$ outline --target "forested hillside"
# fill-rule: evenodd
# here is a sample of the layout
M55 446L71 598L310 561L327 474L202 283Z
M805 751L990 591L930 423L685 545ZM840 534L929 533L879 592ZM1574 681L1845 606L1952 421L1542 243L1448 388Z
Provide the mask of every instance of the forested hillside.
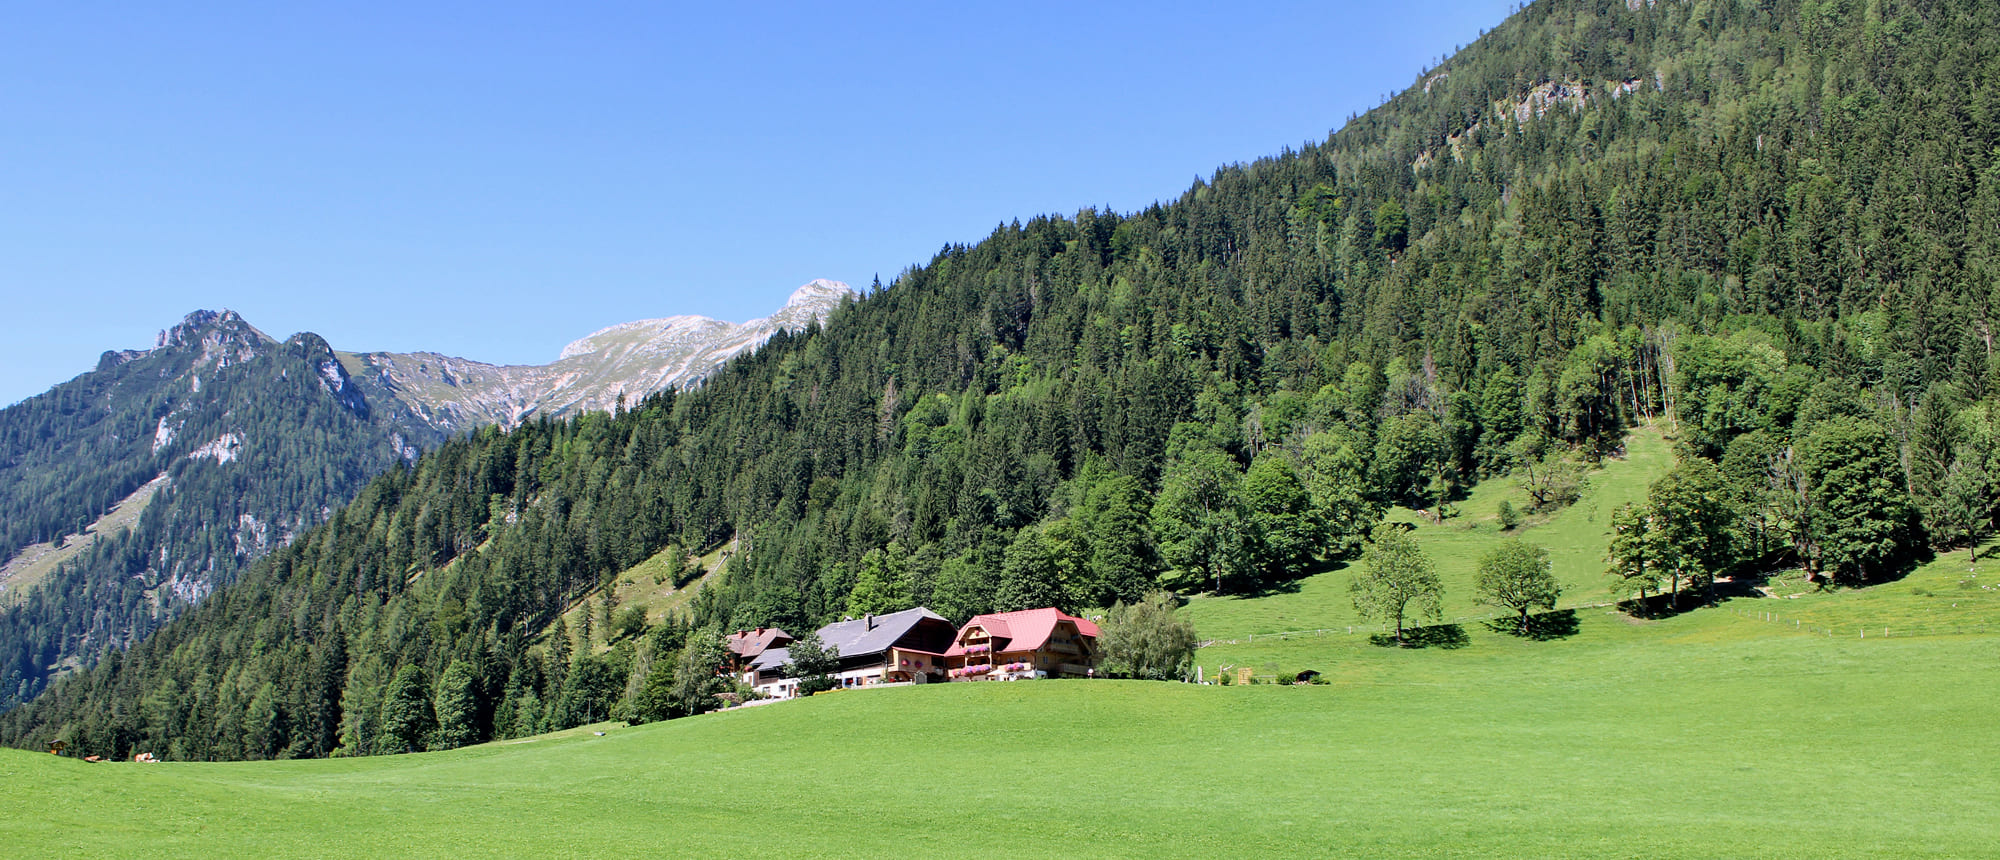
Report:
M1995 381L1989 312L2000 266L2000 8L1974 0L1547 1L1534 3L1376 110L1302 150L1222 169L1173 201L1130 214L1089 211L1002 225L979 243L953 245L805 333L779 336L687 394L656 396L629 412L476 433L373 483L355 503L146 641L0 718L5 741L30 746L61 735L85 751L225 758L397 752L542 731L614 712L656 718L702 706L707 641L677 622L649 631L595 621L579 630L550 622L610 577L669 546L700 550L739 537L728 577L701 590L692 625L809 627L837 615L923 604L949 616L1043 604L1089 609L1162 585L1182 591L1251 591L1354 549L1387 504L1402 503L1442 518L1470 479L1516 472L1544 505L1562 505L1566 476L1617 447L1632 422L1658 414L1676 430L1684 463L1620 529L1636 548L1635 589L1690 575L1797 565L1849 584L1892 575L1915 554L1971 539L1991 524ZM1643 533L1689 499L1727 515L1700 535Z
M377 388L347 376L324 341L308 333L278 343L232 313L198 312L162 334L156 350L105 354L97 370L0 412L0 559L10 559L24 547L72 536L143 486L156 487L132 528L100 536L32 583L7 580L0 602L0 705L31 699L52 674L143 638L172 615L231 578L241 565L317 523L383 470L434 444L441 436Z

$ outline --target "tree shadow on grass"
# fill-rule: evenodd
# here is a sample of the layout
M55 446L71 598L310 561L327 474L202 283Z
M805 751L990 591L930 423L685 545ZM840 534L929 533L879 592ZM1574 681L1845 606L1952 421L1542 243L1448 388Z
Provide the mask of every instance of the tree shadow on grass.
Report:
M1369 638L1370 643L1379 647L1436 648L1449 650L1462 648L1469 644L1469 637L1461 625L1454 623L1417 627L1405 627L1403 640L1399 643L1393 633L1372 634Z
M1293 576L1269 580L1259 583L1257 587L1238 591L1227 592L1230 597L1257 598L1281 594L1291 594L1298 593L1306 579L1321 574L1339 571L1348 567L1351 562L1347 559L1334 559L1317 562L1301 569Z
M1518 617L1505 617L1487 620L1483 623L1490 631L1518 636L1535 641L1548 641L1576 636L1580 629L1580 621L1573 608L1533 614L1528 617L1526 631L1522 630Z

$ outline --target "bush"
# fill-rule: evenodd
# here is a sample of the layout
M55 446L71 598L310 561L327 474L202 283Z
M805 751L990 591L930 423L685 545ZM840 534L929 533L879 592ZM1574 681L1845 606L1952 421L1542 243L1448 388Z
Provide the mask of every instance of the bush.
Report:
M1129 606L1121 602L1114 606L1102 623L1099 641L1104 653L1103 668L1106 675L1159 680L1192 680L1193 660L1198 639L1191 623L1177 615L1175 598L1167 592L1157 591Z
M1500 527L1504 530L1510 531L1518 527L1520 523L1520 516L1509 500L1504 499L1499 502L1497 514Z
M1294 685L1297 681L1296 673L1285 672L1278 675L1275 682L1280 685Z

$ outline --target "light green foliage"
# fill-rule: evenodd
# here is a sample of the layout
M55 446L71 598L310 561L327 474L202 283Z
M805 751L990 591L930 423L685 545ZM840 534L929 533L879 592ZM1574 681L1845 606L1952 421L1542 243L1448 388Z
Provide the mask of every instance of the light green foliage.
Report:
M1662 577L1660 535L1653 527L1653 519L1649 507L1643 504L1627 503L1614 508L1611 519L1612 537L1607 552L1607 574L1618 579L1620 593L1635 595L1643 605L1648 595L1660 589Z
M1178 590L1190 590L1206 586L1218 592L1249 583L1255 571L1240 501L1241 467L1223 451L1203 444L1190 445L1169 463L1162 479L1162 488L1152 510L1152 521L1162 557L1172 571L1171 584Z
M1703 458L1685 460L1650 489L1646 511L1655 548L1651 561L1666 573L1670 583L1670 593L1677 602L1683 579L1705 588L1712 584L1715 574L1730 562L1729 531L1734 519L1729 489L1718 467Z
M1370 529L1380 521L1384 507L1373 499L1367 468L1367 461L1351 432L1337 430L1310 435L1303 441L1298 476L1308 494L1312 512L1324 530L1322 554L1332 557L1347 557L1358 551Z
M867 614L884 614L910 608L913 604L908 566L908 551L899 543L892 543L885 549L871 550L863 557L860 570L846 604L846 614L855 618Z
M1553 609L1561 593L1560 585L1551 571L1548 551L1543 547L1518 539L1510 539L1500 543L1480 561L1475 587L1482 602L1515 612L1518 617L1518 633L1527 634L1529 613L1534 609Z
M1450 486L1439 479L1449 465L1449 453L1443 428L1434 414L1420 410L1398 415L1383 422L1375 450L1374 471L1385 494L1396 501L1421 509L1434 507L1442 502Z
M1517 444L1515 458L1520 464L1520 482L1523 490L1531 499L1531 509L1539 512L1568 505L1576 501L1582 493L1586 467L1567 451L1556 445ZM1525 436L1523 442L1537 441Z
M1103 670L1111 676L1163 680L1190 680L1198 638L1192 623L1178 611L1177 599L1167 591L1155 591L1133 604L1119 603L1108 612L1100 625L1099 644L1104 653Z
M1411 613L1434 620L1442 618L1442 586L1434 564L1407 530L1396 524L1383 524L1373 531L1370 544L1363 554L1361 571L1350 581L1350 590L1356 611L1364 617L1394 623L1396 640L1404 639L1404 618Z
M1270 452L1254 461L1243 479L1242 498L1253 547L1253 559L1264 582L1293 577L1312 561L1324 542L1324 528L1312 509L1311 500L1287 458L1280 453Z

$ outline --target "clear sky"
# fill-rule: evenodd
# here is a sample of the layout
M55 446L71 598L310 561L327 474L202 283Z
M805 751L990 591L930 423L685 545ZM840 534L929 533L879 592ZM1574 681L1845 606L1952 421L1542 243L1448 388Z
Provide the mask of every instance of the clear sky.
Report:
M274 337L312 330L346 350L432 350L495 363L547 363L567 342L613 323L691 312L737 321L768 314L806 280L886 281L952 242L976 242L1003 221L1094 205L1129 211L1178 196L1196 176L1318 139L1505 18L1512 0L1227 4L1131 3L383 3L12 3L0 33L0 404L15 402L90 369L104 349L151 347L154 334L196 308L232 308Z

